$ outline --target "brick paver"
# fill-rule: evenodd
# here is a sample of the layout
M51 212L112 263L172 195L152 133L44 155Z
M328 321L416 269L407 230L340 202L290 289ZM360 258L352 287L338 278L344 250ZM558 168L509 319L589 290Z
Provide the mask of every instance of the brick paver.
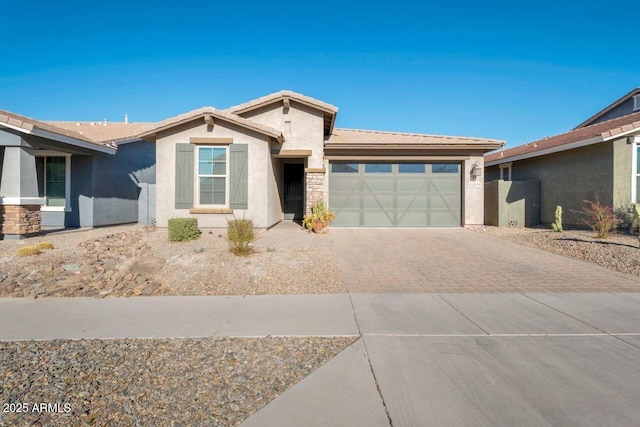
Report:
M439 293L496 292L640 291L640 278L610 270L585 262L523 246L478 232L461 229L438 230L434 229L345 229L333 228L330 233L345 281L350 292L380 293L393 292L435 292Z

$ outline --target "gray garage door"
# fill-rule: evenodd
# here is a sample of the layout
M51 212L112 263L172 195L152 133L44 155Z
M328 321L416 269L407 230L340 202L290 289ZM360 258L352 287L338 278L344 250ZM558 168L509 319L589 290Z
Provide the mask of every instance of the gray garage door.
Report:
M461 164L446 163L363 163L331 162L329 178L329 207L337 216L332 226L403 227L448 227L461 225Z

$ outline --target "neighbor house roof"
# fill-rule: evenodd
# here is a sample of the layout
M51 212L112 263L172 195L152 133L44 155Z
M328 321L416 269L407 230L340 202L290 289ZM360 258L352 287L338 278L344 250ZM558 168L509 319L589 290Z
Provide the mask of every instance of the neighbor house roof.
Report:
M226 111L216 109L212 107L203 107L150 125L145 128L140 130L139 137L142 138L153 136L160 132L191 121L203 118L205 122L209 122L214 123L215 118L226 121L247 129L266 135L275 139L279 142L283 142L284 138L281 131L268 126L257 123Z
M104 143L115 143L134 139L138 139L136 135L153 123L147 122L132 122L128 123L122 122L81 122L75 121L64 122L48 121L48 123L59 128L79 133L95 142L96 141Z
M99 151L105 151L106 148L110 152L114 151L114 147L111 143L107 142L96 141L80 132L65 127L34 119L3 110L0 110L0 126L12 128L25 133L79 146L90 148L96 147L102 149Z
M640 112L601 122L589 126L583 127L561 134L544 138L540 140L485 155L485 165L497 164L525 158L540 156L554 152L577 148L576 145L581 146L610 140L636 130L640 130Z
M631 98L636 95L640 94L640 87L639 87L632 90L614 102L592 116L574 128L575 129L587 126L593 123L597 119L603 115L617 107Z
M495 149L504 145L505 141L493 139L489 139L470 137L462 137L409 133L336 128L326 141L326 146L330 148L338 148L342 147L357 148L373 146L389 146L393 147L402 146L417 146L456 148L468 147L472 146L479 149Z
M273 103L282 101L287 107L287 103L292 100L305 105L318 109L324 113L325 127L325 133L330 134L335 123L335 119L338 111L338 107L293 91L287 90L284 90L274 93L231 107L226 110L234 114L242 115L243 114Z

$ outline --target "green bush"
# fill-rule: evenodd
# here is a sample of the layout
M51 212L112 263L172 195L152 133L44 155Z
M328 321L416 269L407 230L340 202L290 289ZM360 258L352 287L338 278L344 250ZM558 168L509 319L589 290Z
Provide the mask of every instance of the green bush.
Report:
M19 248L16 252L16 256L22 257L27 256L31 256L38 255L42 252L39 249L34 246L26 246Z
M237 255L246 255L251 253L250 243L255 240L254 225L251 219L236 219L228 221L228 231L227 240L229 243L231 252Z
M199 238L200 233L198 227L197 218L173 218L168 220L169 241L178 242L194 240Z

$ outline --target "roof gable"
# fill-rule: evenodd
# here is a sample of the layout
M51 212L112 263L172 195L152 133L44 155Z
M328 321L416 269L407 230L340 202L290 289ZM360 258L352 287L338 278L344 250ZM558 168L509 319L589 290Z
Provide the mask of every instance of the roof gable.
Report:
M568 132L550 137L546 137L542 139L497 152L490 153L485 156L485 163L497 164L523 158L534 157L574 148L576 144L588 145L590 143L597 143L602 142L620 137L628 133L636 131L640 132L640 112L601 122L588 126L578 128Z
M268 126L260 124L223 110L218 110L212 107L203 107L198 109L155 123L141 130L138 136L141 138L146 138L155 137L158 133L195 120L202 119L206 122L213 124L215 119L222 120L270 137L280 142L285 139L280 131Z
M601 118L613 110L630 100L636 95L640 94L640 87L639 87L632 90L617 100L595 114L574 128L576 129L594 124Z
M311 107L324 113L324 119L325 135L331 134L335 123L336 116L338 111L338 107L332 105L316 99L288 90L284 90L267 95L229 108L225 111L235 114L240 115L274 103L282 102L286 108L291 101L297 102L304 105Z

